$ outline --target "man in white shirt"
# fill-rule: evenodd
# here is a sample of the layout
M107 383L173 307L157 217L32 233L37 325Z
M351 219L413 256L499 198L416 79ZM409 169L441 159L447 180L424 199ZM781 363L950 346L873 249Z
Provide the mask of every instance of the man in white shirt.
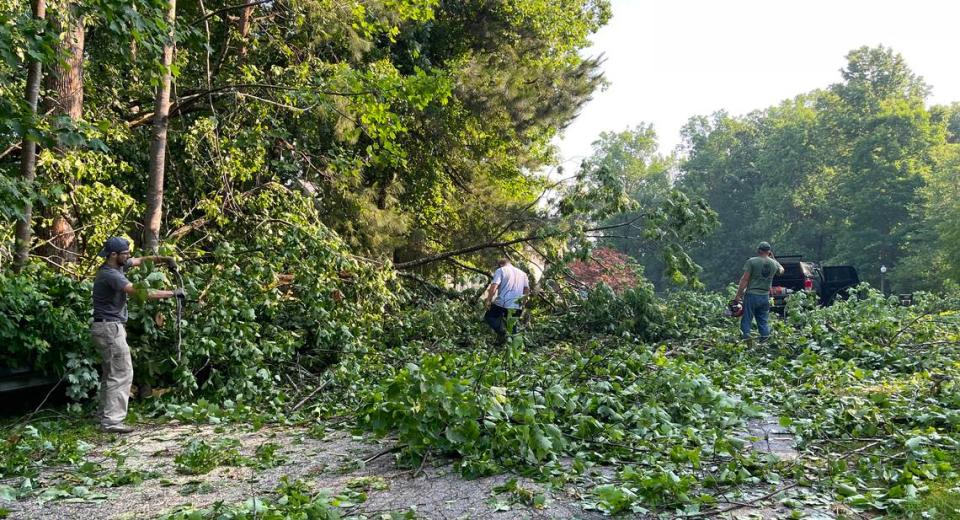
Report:
M527 274L513 266L508 259L502 259L497 262L499 267L495 272L487 293L485 301L487 309L483 319L497 333L497 343L501 345L505 343L507 335L506 324L506 318L511 315L520 316L523 312L521 299L529 294L529 282Z

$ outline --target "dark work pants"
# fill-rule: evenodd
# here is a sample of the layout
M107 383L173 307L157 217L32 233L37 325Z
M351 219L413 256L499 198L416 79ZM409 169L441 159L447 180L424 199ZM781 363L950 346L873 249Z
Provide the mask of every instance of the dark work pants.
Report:
M506 326L506 321L510 310L514 316L518 317L522 315L523 309L508 309L495 305L491 305L484 315L484 320L497 334L498 341L505 341L507 333Z

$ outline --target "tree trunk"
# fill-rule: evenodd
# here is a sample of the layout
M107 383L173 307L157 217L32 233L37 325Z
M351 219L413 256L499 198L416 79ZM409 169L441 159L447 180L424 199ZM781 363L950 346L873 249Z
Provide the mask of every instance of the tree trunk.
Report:
M154 125L151 145L147 200L147 209L144 221L143 246L146 251L155 253L158 247L162 214L165 162L172 76L171 65L173 61L175 38L176 0L169 0L169 9L166 17L169 28L168 40L164 45L162 58L163 72L155 103Z
M66 116L75 124L82 116L84 94L83 77L85 30L83 20L73 3L63 2L51 18L52 29L62 36L58 48L58 59L52 66L46 78L46 85L51 94L44 102L45 112L51 113L55 117ZM58 265L76 262L79 256L79 245L73 228L77 218L70 209L63 207L49 207L44 211L45 217L54 220L49 228L41 228L39 235L48 243L40 250L42 254ZM57 145L53 151L62 156L65 152L63 145Z
M74 122L79 121L82 115L84 94L83 83L83 59L85 35L84 22L77 12L76 5L71 4L64 7L59 15L52 17L52 29L64 35L60 43L61 56L64 60L58 60L52 65L50 73L47 77L47 86L49 90L55 93L47 102L47 108L52 110L55 115L66 115Z
M15 250L14 269L19 272L29 259L32 229L31 225L32 215L32 202L27 198L24 207L23 218L17 221L15 233ZM32 115L36 116L42 75L42 65L40 61L31 61L28 66L28 73L25 96ZM28 186L34 182L36 172L36 143L28 135L24 135L21 154L21 176ZM44 0L32 0L32 12L34 19L41 20L45 18L46 5Z
M247 55L247 39L250 31L252 14L253 13L254 5L248 3L248 4L244 6L241 12L239 23L239 30L241 39L240 43L241 47L239 52L241 59L245 59Z

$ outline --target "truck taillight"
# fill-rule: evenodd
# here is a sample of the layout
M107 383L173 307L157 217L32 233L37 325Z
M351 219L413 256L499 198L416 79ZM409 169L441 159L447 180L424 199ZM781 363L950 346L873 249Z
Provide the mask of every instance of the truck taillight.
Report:
M808 278L804 280L804 290L813 290L813 280Z

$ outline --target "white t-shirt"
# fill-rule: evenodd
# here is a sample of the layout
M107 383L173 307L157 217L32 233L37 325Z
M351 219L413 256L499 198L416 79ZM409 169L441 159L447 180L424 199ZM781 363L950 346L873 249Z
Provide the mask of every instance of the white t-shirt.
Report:
M510 309L519 309L520 305L516 302L523 294L525 289L529 288L529 283L527 274L509 264L496 269L493 279L491 283L498 284L498 293L496 298L493 303L500 307Z

